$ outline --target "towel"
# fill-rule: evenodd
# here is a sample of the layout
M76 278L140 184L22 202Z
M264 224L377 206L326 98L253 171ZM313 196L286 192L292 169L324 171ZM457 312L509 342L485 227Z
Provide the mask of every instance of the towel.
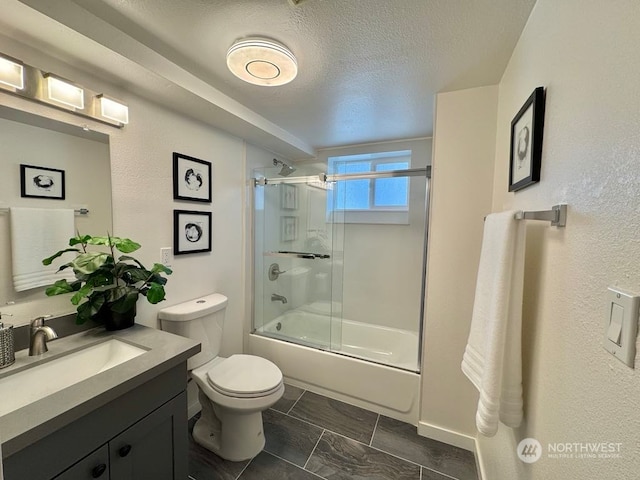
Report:
M67 247L70 238L74 236L74 209L10 208L12 262L14 287L17 292L52 284L56 281L65 278L69 280L75 279L72 271L68 269L56 274L58 267L64 262L60 261L49 266L43 266L42 260Z
M515 220L513 211L488 215L485 221L483 239L470 332L462 363L462 370L480 392L476 418L476 423L479 433L492 437L497 431L499 421L510 427L518 427L522 420L522 375L521 336L525 238L525 222Z

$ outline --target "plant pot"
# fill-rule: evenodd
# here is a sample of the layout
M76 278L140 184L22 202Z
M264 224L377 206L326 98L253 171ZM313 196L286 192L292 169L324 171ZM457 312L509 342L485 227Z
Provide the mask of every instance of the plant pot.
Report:
M133 326L135 322L136 310L135 304L132 309L124 313L119 313L111 310L107 310L102 317L104 321L105 329L109 331L122 330Z

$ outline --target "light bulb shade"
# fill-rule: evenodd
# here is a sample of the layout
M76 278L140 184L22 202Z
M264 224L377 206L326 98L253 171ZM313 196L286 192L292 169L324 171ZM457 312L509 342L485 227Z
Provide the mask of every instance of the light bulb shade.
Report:
M55 102L81 110L84 110L84 89L66 80L49 73L44 75L47 83L47 95L49 99Z
M14 89L22 90L24 87L24 70L23 66L20 62L10 58L11 57L0 56L0 85L10 87Z
M279 86L290 82L296 77L298 68L296 59L292 52L283 45L268 39L253 38L238 41L231 46L227 53L227 65L231 72L239 78L251 84L266 86Z
M100 100L101 110L101 115L106 118L124 124L128 124L129 122L128 106L120 102L108 97L103 94L97 95Z

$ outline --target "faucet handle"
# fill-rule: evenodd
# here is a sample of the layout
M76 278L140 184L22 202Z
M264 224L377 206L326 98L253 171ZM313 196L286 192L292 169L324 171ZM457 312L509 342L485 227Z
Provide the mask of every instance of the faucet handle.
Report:
M51 316L52 315L48 314L47 315L43 315L31 320L30 325L33 328L39 327L44 325L44 320L51 317Z

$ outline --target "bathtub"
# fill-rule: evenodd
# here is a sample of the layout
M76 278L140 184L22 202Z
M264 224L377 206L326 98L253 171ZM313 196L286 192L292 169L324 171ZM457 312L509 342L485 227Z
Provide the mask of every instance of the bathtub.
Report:
M407 422L416 424L418 420L419 378L417 361L418 337L417 333L344 319L333 326L342 324L341 333L330 338L331 317L297 309L286 312L250 334L248 344L251 353L271 360L280 367L288 383ZM332 352L327 351L333 339Z

